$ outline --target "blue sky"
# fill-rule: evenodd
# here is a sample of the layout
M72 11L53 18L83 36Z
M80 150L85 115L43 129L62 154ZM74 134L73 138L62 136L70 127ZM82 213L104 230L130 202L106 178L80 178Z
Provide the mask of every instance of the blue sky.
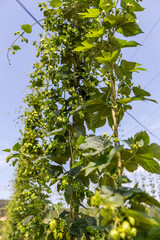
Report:
M0 109L1 113L0 122L0 198L8 198L10 195L10 189L5 187L13 177L13 169L9 165L5 163L5 154L1 151L6 148L10 148L17 142L19 135L19 128L14 119L16 120L20 106L24 97L24 90L30 80L28 75L32 70L32 64L36 61L34 48L32 45L33 40L38 40L38 33L42 33L42 29L37 25L34 27L33 32L29 37L29 44L21 43L22 49L14 56L10 55L12 65L9 66L7 58L7 50L10 45L15 39L14 32L20 30L21 25L28 23L32 25L33 21L29 15L19 6L15 0L0 0L0 24L1 28L0 49L0 68L1 74L0 97ZM142 64L148 71L137 74L134 77L134 82L141 85L144 87L160 72L160 62L159 58L160 54L160 48L159 44L160 40L160 19L152 32L132 60ZM160 138L160 107L158 104L141 102L132 104L133 108L132 115L138 119L139 121L144 121L143 124L152 131L156 135ZM143 13L139 13L138 16L139 23L144 33L135 38L140 43L144 40L148 33L160 16L160 0L144 0L142 5L147 9ZM126 115L122 124L120 134L126 138L143 129L132 119ZM38 8L38 0L20 0L37 19L41 19L42 15ZM160 76L158 77L146 89L152 94L152 98L160 102L160 81ZM134 48L124 52L125 58L129 60L134 53L136 49ZM160 141L151 136L151 141L160 144ZM104 128L100 132L106 132L109 130ZM144 122L147 117L149 119Z

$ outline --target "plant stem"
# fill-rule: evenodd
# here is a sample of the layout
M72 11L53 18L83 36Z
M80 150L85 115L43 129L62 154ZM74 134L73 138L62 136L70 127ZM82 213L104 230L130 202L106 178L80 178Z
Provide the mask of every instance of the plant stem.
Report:
M72 188L70 199L70 212L69 227L69 232L70 230L72 219L74 219L74 215L73 202L73 190ZM69 139L70 151L71 155L70 164L70 169L74 166L74 162L73 149L71 141L72 141L72 134L69 130ZM71 185L72 186L73 184L73 178L72 176ZM71 236L71 240L73 240L73 236Z
M72 132L70 132L70 137L69 135L70 141L70 150L71 156L70 165L70 169L73 168L74 164L74 153L73 153L74 151L71 141L74 137L74 135L76 124L76 117L73 113L72 128ZM73 205L73 185L74 181L73 176L71 182L72 190L70 198L70 224L69 224L71 227L71 220L74 220L75 219L75 215ZM73 55L73 70L75 74L77 71L77 67L78 63L77 56L74 52ZM74 26L75 30L78 26L78 23L77 18L76 18ZM78 82L76 78L76 81L74 83L74 88L76 89L78 86ZM74 238L71 234L71 240L75 239Z
M118 127L116 113L115 109L116 95L116 91L115 82L114 78L113 73L114 66L112 64L112 71L110 81L111 81L112 91L112 107L111 112L112 114L113 124L112 128L114 133L117 139L118 137ZM122 163L121 156L120 152L117 153L118 159L118 169L117 173L119 178L121 177L122 173ZM116 141L115 144L115 146L118 146L119 144L120 143Z

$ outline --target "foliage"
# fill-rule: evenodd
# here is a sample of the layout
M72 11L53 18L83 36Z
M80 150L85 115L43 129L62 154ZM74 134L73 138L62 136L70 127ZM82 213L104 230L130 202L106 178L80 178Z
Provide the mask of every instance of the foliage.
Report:
M160 208L160 203L137 187L132 188L126 187L124 184L130 181L124 174L124 169L133 172L140 166L148 172L160 174L160 146L150 142L148 134L144 132L139 132L133 137L126 140L119 139L118 128L126 111L132 109L131 101L155 101L149 98L150 94L132 82L132 74L144 70L140 64L123 59L122 50L127 47L137 47L140 43L124 40L124 37L133 37L143 32L138 25L135 12L144 10L137 0L123 0L119 1L105 0L83 0L71 1L52 0L38 5L44 14L44 20L43 27L46 32L44 36L40 35L41 39L39 43L33 42L37 49L37 62L33 65L34 70L30 77L30 91L26 96L25 101L28 106L21 117L24 124L24 128L20 142L15 145L12 150L6 149L10 154L7 160L16 166L16 174L13 199L10 204L8 214L8 239L18 240L39 239L43 240L56 239L70 240L77 239L117 239L151 239L152 235L156 237L159 232L160 224L158 220L148 216L146 207L155 207ZM53 208L49 199L53 185L57 187L57 191L64 196L66 209L53 216ZM110 127L114 133L110 136L105 133L99 137L95 133L99 127ZM24 32L18 33L24 42L24 33L32 33L32 25L25 24L21 28ZM20 46L11 44L11 49L19 51ZM118 38L121 33L122 39ZM93 131L90 135L88 130Z

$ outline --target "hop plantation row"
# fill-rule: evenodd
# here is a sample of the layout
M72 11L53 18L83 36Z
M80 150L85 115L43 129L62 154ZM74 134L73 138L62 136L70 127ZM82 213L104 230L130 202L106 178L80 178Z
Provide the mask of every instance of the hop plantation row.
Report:
M123 48L138 47L138 43L129 38L142 33L137 20L136 13L144 10L138 0L68 0L64 1L52 0L38 4L44 15L43 24L44 34L40 36L40 42L33 42L37 50L37 61L33 66L33 71L30 76L30 82L25 101L27 107L21 116L24 128L21 132L21 140L13 146L12 150L6 149L9 155L6 161L10 161L15 168L14 193L8 207L8 214L4 239L15 240L116 240L124 239L129 240L158 240L160 235L160 220L158 216L160 209L160 203L139 188L137 183L133 188L126 186L131 181L123 174L126 170L132 173L137 170L139 166L150 173L160 174L160 146L155 143L151 143L147 132L143 131L128 139L120 139L118 133L119 126L126 112L132 109L132 101L153 101L148 93L139 86L134 85L132 75L144 70L139 63L129 61L123 58L122 52ZM20 28L24 31L15 33L22 42L28 42L27 35L34 31L34 25L25 24ZM64 206L60 208L60 204L54 205L50 199L51 194L55 192L55 187L59 194L64 197ZM21 48L13 43L9 49L14 54ZM101 137L98 133L99 127L103 127L105 133ZM111 136L106 133L109 129L113 130ZM149 217L151 209L155 212ZM56 201L57 195L53 196Z

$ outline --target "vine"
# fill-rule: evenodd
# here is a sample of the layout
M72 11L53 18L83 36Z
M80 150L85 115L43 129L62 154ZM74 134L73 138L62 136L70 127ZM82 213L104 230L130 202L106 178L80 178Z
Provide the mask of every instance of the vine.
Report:
M151 173L160 174L160 146L154 143L150 144L149 135L145 132L141 132L126 140L121 140L117 132L126 110L132 110L131 101L155 101L149 98L150 94L132 82L132 74L144 70L138 63L125 60L122 53L123 48L139 46L137 42L124 40L124 37L134 37L142 32L137 23L135 12L144 10L137 0L123 0L119 1L105 0L83 0L71 1L52 0L39 4L40 8L44 13L43 27L46 33L42 36L39 43L33 42L37 49L37 62L33 65L34 70L30 77L29 92L26 96L25 101L28 106L21 117L24 124L24 129L21 134L20 142L15 145L12 150L5 150L10 153L8 161L12 160L12 164L16 166L16 173L13 200L10 204L8 214L8 239L35 239L48 240L53 239L62 240L116 239L155 239L160 230L159 219L147 215L147 208L160 208L160 203L155 199L144 192L136 186L131 188L124 185L130 181L124 174L124 170L134 172L140 165L145 170ZM55 207L49 199L52 190L52 186L56 186L59 193L63 193L65 201L64 209L54 217L53 211ZM98 129L104 126L113 130L111 137L105 133L101 136L97 135ZM32 33L32 25L22 25L22 30L26 33ZM21 50L14 41L9 50ZM123 39L117 38L117 33L123 35ZM22 38L25 33L19 34Z

